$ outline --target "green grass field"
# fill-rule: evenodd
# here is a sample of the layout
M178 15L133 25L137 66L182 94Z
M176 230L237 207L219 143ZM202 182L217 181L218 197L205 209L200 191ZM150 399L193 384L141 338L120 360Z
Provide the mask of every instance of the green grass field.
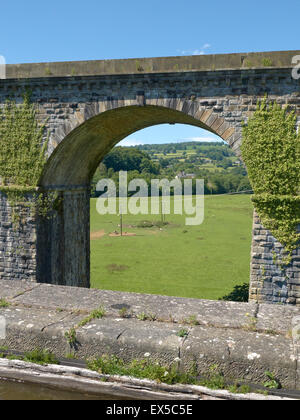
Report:
M134 292L207 299L217 299L232 291L235 286L249 281L252 216L252 207L250 196L243 195L239 196L205 196L205 219L201 226L185 226L185 216L175 215L166 215L166 221L170 223L162 228L157 227L143 228L136 226L143 221L161 221L161 216L123 215L124 231L136 236L108 236L115 231L119 231L120 218L116 215L99 215L96 211L96 199L91 199L91 281L94 288Z

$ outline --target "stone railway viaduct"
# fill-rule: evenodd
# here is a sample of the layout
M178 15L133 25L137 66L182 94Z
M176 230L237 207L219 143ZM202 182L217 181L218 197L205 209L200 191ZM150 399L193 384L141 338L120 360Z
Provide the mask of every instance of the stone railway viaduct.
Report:
M300 81L292 78L292 56L300 55L300 51L277 52L118 60L11 65L7 65L7 78L0 81L0 107L10 97L20 103L23 92L29 88L32 93L32 100L37 106L38 118L42 121L47 120L47 128L50 135L49 158L40 181L40 189L48 191L58 191L62 198L62 205L48 221L31 217L29 210L23 209L24 225L16 232L12 226L11 211L5 192L0 192L0 280L26 279L38 282L72 286L89 287L90 256L89 229L89 188L91 178L99 163L109 150L128 135L146 127L163 123L180 123L198 126L218 135L228 143L237 156L241 157L242 130L240 125L255 110L257 101L265 95L283 105L287 104L297 112L300 126ZM294 251L292 262L283 273L274 261L273 254L279 255L283 248L270 233L264 229L255 213L251 257L251 277L250 300L256 302L281 303L300 305L300 248Z

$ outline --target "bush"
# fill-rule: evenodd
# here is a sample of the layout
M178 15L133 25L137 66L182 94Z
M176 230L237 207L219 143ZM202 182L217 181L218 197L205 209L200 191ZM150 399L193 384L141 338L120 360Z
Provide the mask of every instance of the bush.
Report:
M247 283L243 283L245 284L235 286L233 290L233 291L219 299L220 300L226 301L243 302L248 302L249 298L249 284Z

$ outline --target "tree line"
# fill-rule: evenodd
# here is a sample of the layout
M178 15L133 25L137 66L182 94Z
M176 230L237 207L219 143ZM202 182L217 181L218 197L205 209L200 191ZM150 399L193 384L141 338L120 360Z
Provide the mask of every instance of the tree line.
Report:
M187 143L166 144L154 145L147 145L132 147L116 147L106 156L97 169L92 181L92 197L101 194L96 192L96 184L100 179L107 178L113 179L118 187L119 171L123 170L128 172L128 182L135 178L141 178L145 180L150 188L152 179L161 179L166 178L170 180L174 179L178 174L185 174L192 175L195 189L195 179L204 179L205 190L205 194L222 194L226 193L248 191L252 189L244 166L240 162L236 163L237 159L229 147L222 143L192 143Z

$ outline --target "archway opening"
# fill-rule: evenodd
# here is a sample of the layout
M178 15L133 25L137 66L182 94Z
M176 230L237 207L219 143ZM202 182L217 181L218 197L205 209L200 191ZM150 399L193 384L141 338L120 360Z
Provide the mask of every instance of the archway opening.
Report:
M234 288L249 283L252 210L249 195L251 188L244 168L228 145L217 136L202 129L182 124L158 125L139 131L128 137L120 143L104 158L93 177L91 207L91 287L118 291L211 299L219 299L229 294ZM97 183L105 178L112 180L118 185L120 169L128 171L128 183L137 178L147 181L149 195L152 179L190 179L204 179L205 191L205 215L203 223L198 226L185 226L186 214L178 215L174 214L174 201L177 197L171 196L171 214L162 214L163 209L161 204L160 214L101 214L97 212L97 198L103 193L95 190ZM236 297L247 297L245 286ZM150 203L147 206L150 211Z
M216 299L230 291L237 281L249 280L251 221L250 197L237 198L229 195L222 198L221 194L225 192L217 181L217 175L227 169L215 165L214 159L208 157L207 148L214 147L221 150L210 150L210 156L218 151L231 162L234 169L234 156L219 136L219 144L214 146L202 145L206 150L206 155L193 147L202 143L193 141L179 147L180 143L160 153L138 146L137 150L149 157L147 164L159 167L158 173L152 175L169 177L183 175L204 176L206 170L214 175L215 184L206 180L206 211L204 224L188 229L183 222L183 217L169 215L168 221L159 214L154 218L150 216L124 216L121 223L118 215L106 217L96 214L95 197L91 202L91 260L92 287L117 290ZM84 286L89 285L90 224L88 207L90 182L100 163L113 147L132 134L149 127L158 127L162 124L193 126L198 130L203 129L211 136L219 134L212 126L183 112L157 106L130 106L107 111L90 118L69 133L55 149L48 162L40 184L45 189L59 189L63 197L63 211L52 221L43 226L43 241L47 237L52 256L47 260L40 258L44 272L46 262L48 276L50 271L53 283ZM197 174L187 172L198 165ZM127 235L119 236L120 225ZM165 163L169 160L177 160L176 165ZM221 120L215 127L223 125ZM110 177L107 172L100 175ZM165 169L160 173L162 165ZM246 253L240 251L247 248Z

